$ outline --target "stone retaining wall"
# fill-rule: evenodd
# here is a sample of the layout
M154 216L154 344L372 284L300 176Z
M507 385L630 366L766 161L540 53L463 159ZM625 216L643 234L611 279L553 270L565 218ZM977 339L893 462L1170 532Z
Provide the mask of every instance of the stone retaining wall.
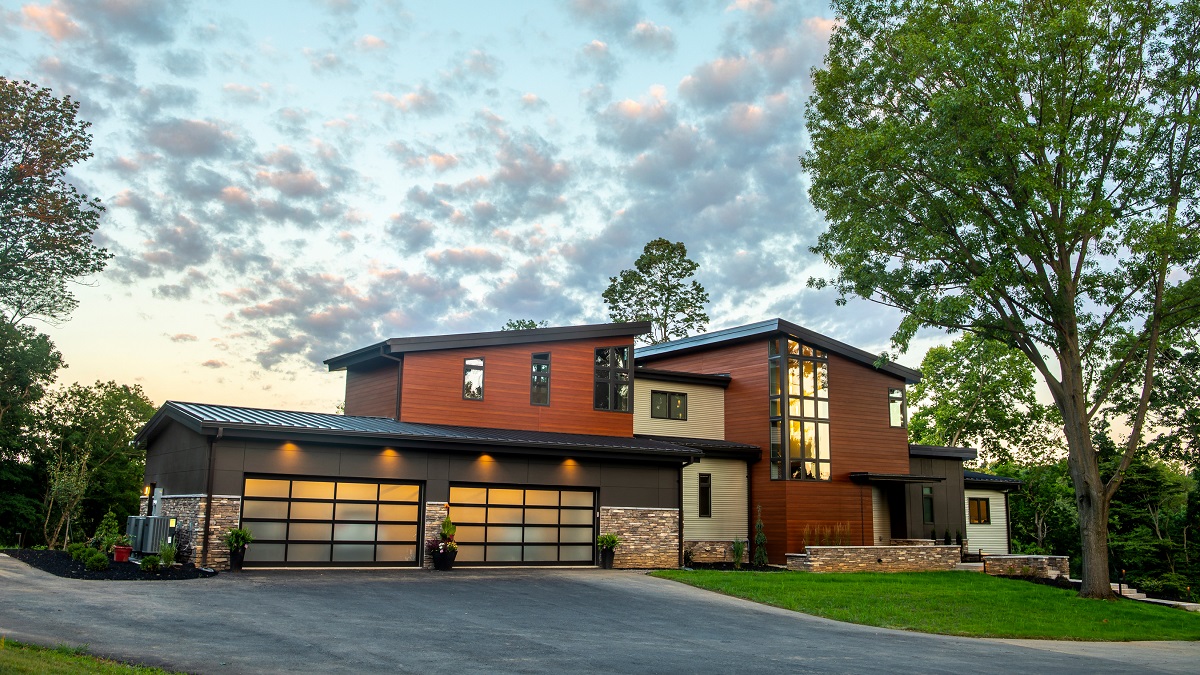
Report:
M861 572L865 571L882 572L939 571L952 570L960 561L960 548L956 545L916 545L912 546L808 546L806 554L786 554L788 570L815 572Z
M937 545L938 541L930 539L890 539L890 546L932 546Z
M600 533L613 533L619 537L620 543L614 553L614 567L643 569L652 568L679 568L679 536L680 514L678 509L615 507L601 506L600 511Z
M1013 555L984 555L983 560L985 573L996 576L1016 576L1052 579L1060 576L1069 578L1069 556Z
M706 563L717 562L732 562L733 558L732 547L732 541L707 540L703 541L684 541L685 550L691 550L693 561ZM748 544L743 556L743 562L748 564L750 557L750 548Z

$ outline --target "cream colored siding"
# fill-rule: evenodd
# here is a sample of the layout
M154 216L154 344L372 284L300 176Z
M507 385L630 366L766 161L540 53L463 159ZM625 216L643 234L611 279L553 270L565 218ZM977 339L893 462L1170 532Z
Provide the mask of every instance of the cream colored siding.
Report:
M745 460L707 458L684 468L683 502L684 506L684 541L728 540L748 538L747 503L747 466ZM699 476L702 472L712 476L712 517L699 518Z
M890 513L886 498L881 489L877 487L872 487L872 509L874 545L880 545L885 546L890 544L891 532Z
M1009 554L1005 500L1007 496L1003 492L991 490L965 489L964 509L966 513L968 547L973 552L981 549L986 554ZM989 499L990 524L970 524L969 502L971 498L984 498Z
M724 440L724 389L718 386L698 385L638 378L635 383L634 414L634 433L656 435ZM651 418L651 391L687 394L687 420L680 420Z

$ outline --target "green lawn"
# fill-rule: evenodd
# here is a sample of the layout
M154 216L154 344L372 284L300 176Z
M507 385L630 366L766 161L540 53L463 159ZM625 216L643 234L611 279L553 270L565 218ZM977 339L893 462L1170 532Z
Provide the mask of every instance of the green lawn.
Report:
M785 573L663 570L653 575L757 602L837 620L873 626L961 636L1100 641L1165 640L1200 640L1200 614L1128 600L1108 601L1080 599L1075 592L1022 581L966 572L817 574L798 572Z
M166 671L156 668L136 666L86 655L86 647L70 647L63 645L52 649L28 645L5 639L0 639L0 673L11 674L49 675L82 673L106 675L171 675Z

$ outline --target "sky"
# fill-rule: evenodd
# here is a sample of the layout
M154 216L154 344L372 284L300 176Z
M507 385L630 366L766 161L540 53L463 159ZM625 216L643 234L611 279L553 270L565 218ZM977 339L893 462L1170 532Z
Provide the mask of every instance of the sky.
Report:
M835 18L825 2L742 0L419 2L339 0L168 3L154 0L0 0L0 75L52 88L80 102L79 116L92 123L94 157L70 172L70 180L107 207L95 240L114 255L105 271L74 289L81 305L67 323L37 326L55 340L69 366L59 381L139 383L155 403L176 400L332 412L343 397L344 375L327 371L322 360L391 337L497 330L511 317L567 325L608 321L601 295L611 277L632 266L646 242L659 237L684 242L710 297L710 330L780 317L867 350L886 350L899 313L859 299L839 308L834 293L806 288L807 279L830 272L809 249L826 225L807 197L808 182L797 159L809 147L803 121L812 70L823 58ZM927 346L950 338L925 333L898 362L916 367Z

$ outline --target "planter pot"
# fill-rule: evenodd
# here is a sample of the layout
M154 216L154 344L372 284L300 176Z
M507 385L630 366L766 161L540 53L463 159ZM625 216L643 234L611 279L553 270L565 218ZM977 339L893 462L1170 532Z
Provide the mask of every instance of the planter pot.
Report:
M132 546L115 546L113 549L114 562L128 562L132 551Z
M230 571L241 571L243 564L246 550L244 547L239 549L234 549L230 551Z
M441 552L435 551L431 553L434 569L442 571L447 571L452 569L458 551L453 551Z
M616 549L606 548L600 550L601 566L604 569L612 569Z

